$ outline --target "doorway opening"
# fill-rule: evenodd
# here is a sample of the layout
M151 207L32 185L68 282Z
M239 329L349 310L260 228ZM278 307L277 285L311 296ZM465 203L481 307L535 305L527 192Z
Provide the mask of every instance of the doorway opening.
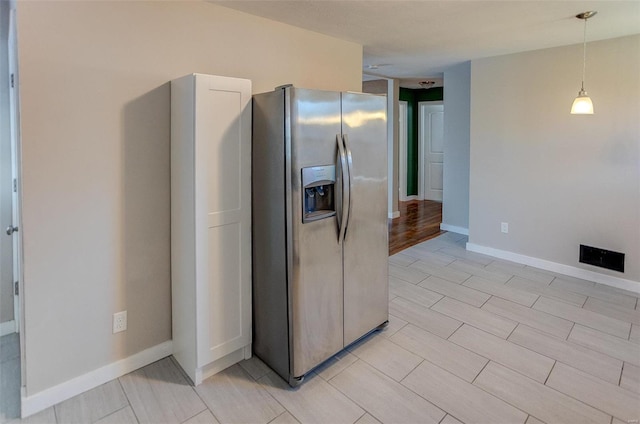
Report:
M23 354L24 350L23 329L23 314L21 264L20 197L20 138L16 22L15 3L0 1L0 120L0 151L0 220L2 227L0 238L0 373L2 392L0 399L0 423L20 417L20 404L24 365Z
M400 88L399 111L399 161L399 205L400 217L389 222L389 249L392 254L441 234L440 225L442 221L443 173L443 148L444 144L443 131L444 108L443 103L443 89L441 81L438 86L428 89Z

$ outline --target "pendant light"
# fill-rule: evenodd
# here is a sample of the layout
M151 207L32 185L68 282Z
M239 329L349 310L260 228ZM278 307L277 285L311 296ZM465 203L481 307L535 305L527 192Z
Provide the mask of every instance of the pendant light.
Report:
M583 54L582 86L572 105L571 114L593 114L594 112L593 104L590 98L584 88L584 84L586 72L586 34L587 20L597 14L597 11L587 11L576 15L576 18L584 20Z

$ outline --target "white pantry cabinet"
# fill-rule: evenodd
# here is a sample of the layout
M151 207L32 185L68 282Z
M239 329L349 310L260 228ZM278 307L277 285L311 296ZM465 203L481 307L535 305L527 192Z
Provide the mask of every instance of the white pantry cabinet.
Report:
M251 355L251 139L251 80L199 74L193 74L171 81L171 246L172 268L172 323L174 356L195 385L201 384L202 380Z

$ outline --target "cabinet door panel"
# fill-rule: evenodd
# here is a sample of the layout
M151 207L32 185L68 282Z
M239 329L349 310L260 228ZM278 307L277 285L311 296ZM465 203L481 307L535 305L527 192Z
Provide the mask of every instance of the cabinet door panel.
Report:
M251 95L249 81L207 76L203 83L196 82L196 197L199 202L197 208L199 219L196 225L196 237L202 248L197 260L201 277L198 281L197 316L198 328L198 366L204 366L251 343L251 229L250 142L251 114L250 103Z

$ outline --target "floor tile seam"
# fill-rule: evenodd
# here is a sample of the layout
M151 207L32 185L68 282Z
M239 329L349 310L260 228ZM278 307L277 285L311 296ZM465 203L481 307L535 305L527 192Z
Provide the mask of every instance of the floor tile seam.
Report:
M565 288L556 286L552 286L553 288L570 293L577 294L579 294L587 297L588 298L594 298L603 301L611 303L617 304L620 306L625 307L623 304L619 303L613 302L610 300L602 298L597 295L599 293L588 293L587 294L588 290L583 292L578 291ZM631 296L626 295L618 294L616 295L631 297ZM633 308L629 308L627 309L633 310ZM636 305L637 303L637 296L636 298ZM610 294L614 294L616 293L612 293ZM586 299L585 302L586 304Z
M423 272L423 274L426 274L426 277L419 281L415 283L412 282L398 276L389 274L389 277L393 277L408 283L413 285L417 285L431 276L430 274L427 274Z
M418 304L427 308L429 308L434 304L442 299L445 295L433 291L427 288L417 285L415 287L419 287L424 290L438 295L442 297L430 305L428 306L421 304L418 303L413 300L398 294L394 295L396 296L395 298L399 297L407 301Z
M371 411L366 408L366 407L350 397L350 396L338 387L333 381L336 377L347 369L353 366L362 359L358 358L354 362L346 367L337 374L330 379L325 381L329 384L336 390L360 408L366 413L362 415L369 414L377 420L382 423L384 421L377 416ZM382 374L386 377L389 378L396 383L400 384L396 380L392 379L385 374ZM296 419L298 418L289 411ZM377 368L373 368L378 372Z
M627 363L626 361L623 361L622 367L620 373L620 375L618 381L618 386L621 386L622 378L622 376L624 372L624 368Z
M483 302L482 305L481 305L477 308L482 309L483 309L483 307L495 296L491 294L488 299Z
M563 341L576 348L580 347L589 351L597 355L601 355L607 358L615 361L624 363L625 361L621 359L613 357L604 353L595 350L583 345L575 343L569 340L565 340L558 338L557 340L562 342ZM515 341L507 340L515 344L531 351L550 358L551 359L557 361L573 368L577 368L569 364L562 360L555 358L549 356L545 354L538 351L534 350ZM536 329L525 324L520 324L526 327ZM598 376L592 374L587 371L583 371L598 378Z
M427 398L406 385L404 382L415 370L414 370L398 382L401 386L417 396L445 413L442 420L446 417L447 414L451 415L455 417L455 415L441 406L435 403L434 401ZM427 362L432 365L447 373L452 375L453 377L461 380L468 384L472 384L469 382L432 362L427 359L424 359L421 364Z
M557 393L568 397L578 402L583 405L587 406L605 414L606 415L611 417L612 415L605 412L587 403L573 397L561 391L540 382L520 373L519 372L501 364L494 361L489 361L508 369L519 374L534 383L543 386L547 389ZM474 381L474 386L499 399L513 407L523 412L528 415L531 415L531 413L517 406L510 403L506 400L485 390L481 387L475 384L475 378Z
M271 370L271 371L264 375L258 380L254 381L258 386L260 390L263 390L265 394L279 405L283 410L283 412L275 417L270 421L272 421L284 413L288 412L299 422L301 422L299 418L291 411L286 408L276 397L272 395L262 382L259 381L270 375L273 375L277 378L281 378L275 371ZM219 419L211 408L208 408L212 413L219 423L223 423L223 421ZM328 383L328 381L324 379L318 374L314 371L310 372L322 380ZM289 387L287 382L284 383ZM204 404L208 407L206 403Z
M635 303L633 307L628 307L622 304L592 296L588 296L587 300L583 306L583 308L589 303L589 299L592 299L592 302L597 302L604 303L606 307L611 307L614 311L616 307L617 308L622 308L623 312L627 312L632 314L640 312L635 308ZM636 300L637 303L637 297Z
M615 334L609 333L600 329L595 328L583 322L576 321L576 320L556 315L552 312L536 309L535 306L538 301L536 301L531 307L531 308L540 312L544 312L550 315L570 321L601 332L609 335L614 336L624 341L629 341L629 338L623 338ZM609 319L614 320L620 323L625 324L629 324L630 327L632 323L615 319L589 310L583 310L599 315L598 320L600 316L606 320ZM584 309L574 305L573 306L579 309ZM550 300L555 300L546 297L544 298ZM563 302L567 305L572 306L573 305ZM544 297L542 294L540 298ZM630 332L629 335L630 338Z
M490 311L484 309L484 304L479 308L488 312L493 313L504 318L517 322L519 324L524 325L528 327L533 328L546 334L557 337L553 334L533 326L529 325L528 323L522 322L517 319L512 318L504 315L500 315L499 313ZM519 304L517 305L525 307L528 309L548 316L553 318L562 320L572 324L572 326L568 333L566 337L568 337L576 322L570 320L553 315L546 312ZM496 298L503 299L497 296L495 296ZM486 303L485 304L489 302L490 298ZM504 299L505 300L509 301L508 299Z
M56 405L52 406L54 414L54 416L56 424L64 424L62 423L61 423L58 417L58 414L56 410L55 406ZM20 413L20 417L22 414L23 413ZM137 420L137 415L136 418Z
M620 389L626 392L630 395L637 397L640 397L640 394L628 389L624 388L619 385L603 379L588 372L577 368L565 362L561 361L556 361L563 365L572 369L579 373L583 373L598 380L595 384L599 384L601 383L606 385L607 384ZM622 374L622 368L621 370L621 376Z
M356 360L347 366L335 375L330 378L331 379L325 380L326 382L331 384L331 381L337 377L346 370L350 368L359 361L361 361L361 359L360 358L356 356ZM332 384L332 386L337 387Z
M524 294L529 294L537 296L531 305L524 304L508 298L498 295L494 293L490 293L486 291L484 291L480 288L471 287L466 285L462 283L463 286L472 289L476 290L488 295L497 297L498 298L515 303L522 306L530 308L536 303L540 296L540 295L522 290L515 287L507 286L512 289L520 292ZM505 283L497 283L500 284L507 284Z
M473 383L489 364L491 362L497 363L497 362L489 360L487 362L474 378L472 382L466 380L432 362L427 359L424 361L432 365L449 374L455 379L459 379L464 383L468 384L476 389L481 391L493 398L522 412L526 415L529 415L529 413L499 397L485 390L481 387ZM404 387L441 410L455 418L455 414L445 409L441 406L435 403L434 401L427 398L416 392L404 384L404 381L410 376L408 375L399 382ZM499 365L503 365L498 363Z
M406 348L390 338L386 338L388 340L397 346L408 352L413 354L419 357L424 360L424 359L428 359L421 355L411 351ZM434 336L439 338L444 341L448 341L448 339L446 339L440 336L422 328L414 324L411 325L413 325L417 328L428 333L430 336ZM410 324L411 323L406 323L405 327ZM394 335L398 333L397 331Z
M457 301L467 305L482 311L485 313L489 314L496 318L500 320L505 320L517 326L519 323L511 319L505 318L501 316L494 313L473 305L467 304L466 302ZM443 300L442 299L435 304L428 308L434 311L439 313L457 321L461 321L464 324L466 324L485 332L490 333L489 332L481 329L477 327L472 324L458 318L449 315L443 312L438 311L433 308L436 304ZM491 333L490 334L500 338L507 339ZM455 301L457 299L450 298ZM461 327L461 324L456 330ZM512 328L511 332L514 330Z
M420 360L417 365L412 368L405 376L401 378L401 380L409 374L426 359L420 355L410 351L402 346L387 338L384 339L393 344L407 353L416 357ZM361 360L381 373L395 381L399 382L400 381L385 372L372 363L363 358L352 351L349 352L357 357L360 361Z
M625 359L613 356L605 352L599 350L593 349L590 347L571 340L566 340L569 342L578 345L596 352L614 359L619 360L617 361L627 362L633 365L640 367L640 361L637 365L632 362L628 361Z
M131 407L132 412L138 423L140 423L140 420L137 413L136 413L135 409L132 404L123 384L122 383L121 378L125 376L122 376L117 378L116 379L127 401L128 406Z
M417 284L421 287L448 298L462 302L475 307L481 307L490 299L485 300L481 306L477 306L466 301L454 298L449 295L440 292L423 286L421 284ZM458 285L466 288L472 290L479 291L474 289L467 286L463 286L462 284L456 284ZM457 283L454 283L450 282L450 283L455 284ZM485 294L487 293L479 292Z
M442 295L443 297L429 306L426 306L422 304L416 302L410 299L407 299L401 296L397 296L392 300L399 298L412 304L418 306L422 308L431 310L431 307L443 300L446 296ZM433 310L432 311L432 312L436 312L447 317L447 318L451 318L450 317L437 311ZM402 319L406 322L408 320Z
M596 406L588 403L583 400L577 398L568 393L564 392L561 390L552 386L550 386L545 383L545 387L547 387L572 399L590 407L604 414L613 418L616 418L624 421L623 418L618 417L615 415L611 413L607 412Z
M489 361L500 365L510 369L515 372L535 381L539 381L534 379L518 370L514 369L510 366L502 363L495 359L489 358L481 353L471 349L456 342L452 340L449 340L450 342L475 354ZM524 349L534 354L550 360L555 362L554 363L551 368L555 365L556 359L523 346L512 341L507 339L500 339L512 344L517 347ZM488 334L493 335L493 334L486 332L487 331L469 325L477 330L478 330Z
M192 385L189 381L189 385L195 394L205 407L204 409L196 413L193 417L189 418L190 419L203 412L206 410L210 410L209 411L219 423L222 422L214 412L212 408L209 407L209 405L196 389L196 386ZM253 378L248 372L246 373L252 378ZM255 383L258 383L257 380L254 380ZM140 422L140 420L137 421ZM132 408L133 410L133 405ZM185 420L186 421L189 419Z
M95 423L99 421L117 413L127 408L128 407L130 407L132 411L133 412L137 422L139 423L140 422L137 417L137 416L133 410L133 407L129 404L128 404L108 414L93 421L91 422Z
M450 279L443 276L439 276L434 274L430 274L424 271L420 270L416 268L413 268L413 269L421 272L428 275L425 279L431 276L437 277L450 282L461 285L464 282L471 278L471 275L460 282L450 280ZM442 268L446 268L448 267L446 266L440 266L434 265L434 267L438 268L438 267ZM448 268L449 270L454 271L458 271L452 268ZM420 282L424 281L424 279L420 281ZM467 274L469 273L464 273Z
M471 275L472 276L468 278L462 283L467 282L470 278L474 277L497 284L503 284L503 285L513 277L510 277L503 281L499 281L503 279L502 278L499 280L493 277L488 276L484 276L468 271L459 270L455 268L451 268L457 271L464 272ZM492 271L486 270L487 272L491 272Z
M609 318L615 319L621 321L625 323L629 323L630 325L637 324L635 325L640 325L628 320L624 320L610 315L606 315L600 312L589 309L583 306L580 308L590 312L599 314L605 316ZM631 329L630 327L629 333L631 333ZM636 311L634 310L629 310L634 312ZM586 301L585 304L586 306Z

